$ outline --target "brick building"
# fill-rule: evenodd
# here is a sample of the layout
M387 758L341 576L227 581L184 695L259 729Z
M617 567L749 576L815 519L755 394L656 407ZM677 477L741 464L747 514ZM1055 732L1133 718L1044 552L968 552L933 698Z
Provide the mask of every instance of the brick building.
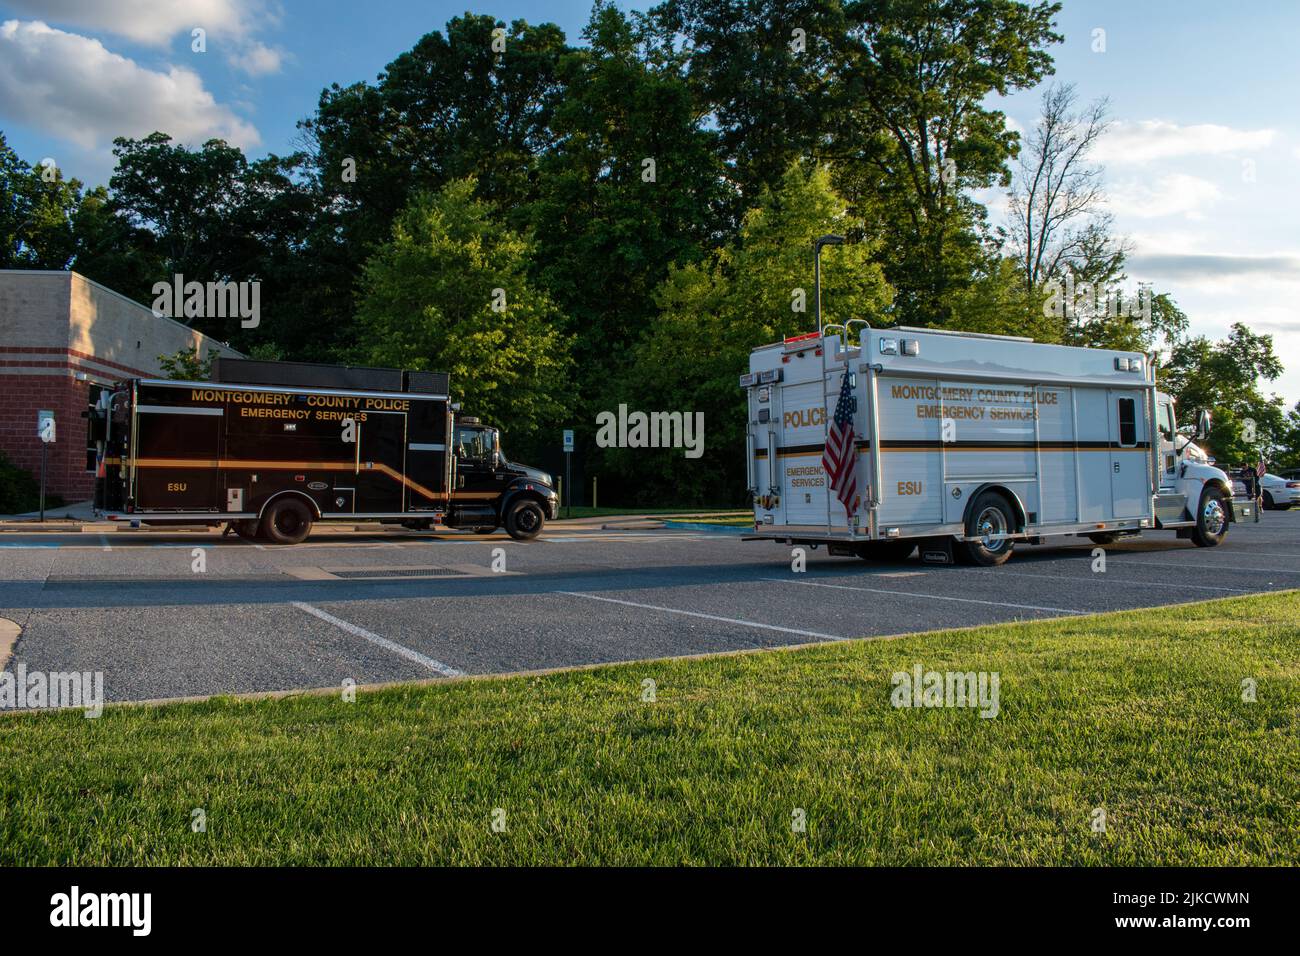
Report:
M240 353L170 318L155 316L150 309L76 273L65 271L0 270L0 450L9 460L37 475L40 466L41 444L37 436L38 410L54 410L57 429L56 442L48 449L47 490L73 503L93 497L95 455L87 440L87 421L81 414L97 399L100 389L124 378L157 376L160 372L158 357L198 346L200 355Z

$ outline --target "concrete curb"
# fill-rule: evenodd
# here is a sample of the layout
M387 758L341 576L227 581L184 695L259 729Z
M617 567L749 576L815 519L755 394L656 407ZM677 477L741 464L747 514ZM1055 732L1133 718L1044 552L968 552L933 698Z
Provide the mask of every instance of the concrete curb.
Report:
M0 618L0 672L7 667L11 657L13 649L21 632L21 627L11 620Z

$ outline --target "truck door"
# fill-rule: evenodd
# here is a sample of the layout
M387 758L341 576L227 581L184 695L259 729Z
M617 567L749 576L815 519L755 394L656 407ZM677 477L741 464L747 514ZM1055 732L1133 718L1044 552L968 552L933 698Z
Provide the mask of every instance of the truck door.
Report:
M454 450L455 458L455 476L452 498L462 504L491 504L500 494L503 480L494 467L494 431L486 426L457 425L455 432Z
M1160 484L1161 488L1173 492L1177 481L1176 428L1173 405L1167 398L1161 398L1157 406L1157 419Z
M138 465L136 492L137 509L186 512L221 510L218 464L224 428L224 409L219 406L208 407L181 403L179 390L161 388L149 393L150 402L141 401L136 407L136 454Z
M1144 400L1142 391L1110 389L1108 393L1110 445L1112 519L1140 518L1148 516L1150 509L1149 472L1149 442L1145 430Z
M826 393L820 377L817 381L787 385L781 389L780 426L778 431L779 451L777 471L784 506L784 518L788 525L826 527L828 521L827 498L827 476L822 466L825 439ZM842 525L844 513L838 501L834 505Z
M355 512L359 514L397 513L404 511L405 485L406 414L402 412L381 412L368 410L364 421L357 421L357 455L355 465Z

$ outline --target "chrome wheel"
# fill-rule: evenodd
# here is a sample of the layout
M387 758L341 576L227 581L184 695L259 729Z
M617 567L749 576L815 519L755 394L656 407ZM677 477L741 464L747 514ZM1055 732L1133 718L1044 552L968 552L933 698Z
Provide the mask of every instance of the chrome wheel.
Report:
M1226 524L1226 514L1219 498L1210 495L1204 503L1202 515L1204 531L1211 535L1219 535L1223 531Z
M990 506L984 509L978 516L975 523L975 532L980 538L982 545L991 552L998 552L1008 545L1006 536L1008 529L1005 515L1002 509Z

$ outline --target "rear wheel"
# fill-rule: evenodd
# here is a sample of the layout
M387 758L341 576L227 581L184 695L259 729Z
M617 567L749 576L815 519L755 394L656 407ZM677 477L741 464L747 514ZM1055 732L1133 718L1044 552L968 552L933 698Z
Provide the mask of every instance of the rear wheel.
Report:
M1215 487L1208 487L1203 490L1197 512L1197 522L1190 537L1198 547L1215 547L1226 537L1228 525L1228 515L1225 496L1221 490Z
M1263 498L1262 505L1265 510L1277 510L1277 505L1269 492L1265 491L1263 494Z
M915 542L910 540L883 540L863 543L857 546L857 556L864 560L876 562L896 563L908 559L916 547Z
M1005 562L1011 555L1012 543L1009 537L1015 526L1012 510L1005 498L994 492L984 492L974 501L971 511L972 518L967 530L968 536L976 537L976 540L959 542L955 552L966 563L983 566L996 566Z
M307 537L311 528L313 516L307 505L297 498L280 498L268 508L262 519L262 535L272 543L285 545L299 543Z
M516 540L531 540L539 534L544 524L544 515L539 503L530 499L521 499L515 501L508 509L505 519L505 527L510 536Z

